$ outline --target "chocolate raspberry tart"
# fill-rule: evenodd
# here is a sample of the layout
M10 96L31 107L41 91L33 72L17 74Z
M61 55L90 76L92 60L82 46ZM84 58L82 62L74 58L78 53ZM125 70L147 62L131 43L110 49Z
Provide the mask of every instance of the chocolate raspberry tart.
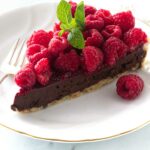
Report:
M100 87L108 83L121 74L128 71L139 69L146 55L146 52L143 47L147 40L146 34L139 28L135 28L135 20L131 11L122 12L112 15L109 10L101 9L97 10L94 7L86 5L82 2L78 4L71 2L67 3L65 0L61 0L57 8L57 16L60 21L59 23L55 23L53 30L48 32L41 30L34 32L28 40L27 43L27 47L26 56L29 62L15 76L15 82L20 87L20 91L16 95L13 103L11 107L13 111L25 112L38 110L40 108L44 108L53 103L58 101L67 96L71 96L78 93L79 94L85 91L90 90L96 87Z

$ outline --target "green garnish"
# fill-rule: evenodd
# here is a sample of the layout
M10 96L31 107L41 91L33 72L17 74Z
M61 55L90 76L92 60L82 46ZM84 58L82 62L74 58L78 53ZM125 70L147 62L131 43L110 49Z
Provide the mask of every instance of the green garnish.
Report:
M81 29L82 31L84 29L85 23L85 16L84 7L84 3L82 0L78 5L76 9L75 16L75 20L78 25Z
M70 4L64 0L61 0L57 8L57 16L60 21L65 24L69 24L70 23L72 19L71 8Z
M76 48L81 49L83 49L85 45L84 39L81 31L77 28L73 28L69 34L68 36L68 40L70 44Z
M60 36L66 31L68 31L69 32L68 39L67 39L72 46L78 49L83 49L85 45L84 36L83 38L82 30L84 30L85 22L85 16L84 7L84 3L83 1L78 4L76 10L75 14L75 18L72 17L71 10L71 5L67 2L65 0L61 0L57 8L57 16L61 23L61 31L59 32L59 36Z

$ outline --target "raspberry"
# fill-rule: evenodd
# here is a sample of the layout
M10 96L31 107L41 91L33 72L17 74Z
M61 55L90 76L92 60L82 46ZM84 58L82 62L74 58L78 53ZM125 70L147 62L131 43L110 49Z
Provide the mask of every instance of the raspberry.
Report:
M36 82L36 76L34 71L32 67L31 69L31 63L29 68L29 66L27 66L25 67L18 72L15 76L15 80L16 84L22 88L28 89L34 86Z
M51 30L48 34L47 32L43 30L38 30L40 31L35 31L31 36L27 42L27 47L31 46L29 45L37 44L45 46L43 47L48 47L49 42L52 38L53 37L53 33Z
M69 1L70 6L71 4L71 10L73 18L76 10L77 4L76 2Z
M135 28L131 29L127 32L124 34L124 42L129 46L130 50L131 51L135 50L136 47L146 42L147 42L147 36L145 32L144 32L139 28Z
M96 8L93 7L88 5L85 5L84 10L85 8L85 16L88 16L90 14L94 14L96 12Z
M101 34L95 29L92 29L88 30L83 33L86 40L85 43L86 46L94 46L99 47L103 41L103 38Z
M104 22L102 18L101 17L97 17L94 15L88 15L85 20L85 25L86 29L96 29L100 31L101 31L102 27L103 29L104 23Z
M65 54L63 54L63 53L59 55L59 56L56 60L55 64L55 68L59 70L60 71L65 71L63 72L68 71L74 72L78 70L80 63L80 59L78 55L75 50L72 49L71 51Z
M113 16L114 23L115 25L119 25L123 31L124 32L125 32L134 27L135 23L135 18L133 16L131 11L126 11L128 12L121 12L114 15Z
M116 25L109 25L105 27L102 31L103 32L101 32L104 38L107 39L112 36L119 38L122 36L122 32L120 27Z
M62 23L55 23L53 30L54 32L59 31L61 30L60 25Z
M104 61L105 59L105 64L111 67L117 63L115 62L119 59L118 56L117 51L116 51L112 49L108 52L103 54L106 56L105 57Z
M34 44L32 45L27 48L26 55L29 61L30 62L34 64L38 61L43 58L50 58L50 55L48 49L43 46L36 44Z
M82 59L84 60L82 60L84 64L82 65L84 65L84 69L88 72L91 73L95 71L98 67L102 65L103 61L103 54L101 50L100 49L93 46L88 46L84 48L83 51L83 57Z
M47 85L52 75L52 71L51 73L49 62L47 58L42 58L42 59L38 61L34 67L36 73L37 79L40 84L45 86L46 85Z
M117 87L117 92L119 96L125 99L130 100L134 99L138 96L139 96L142 91L144 87L144 83L142 79L138 76L137 75L129 74L130 75L125 75L119 78L116 85Z
M68 47L68 43L66 39L67 38L56 36L54 37L53 37L49 44L49 48L48 48L50 53L53 55L51 56L58 57L59 53L65 52L63 51Z
M99 17L103 18L105 26L108 25L113 24L113 18L110 12L110 11L103 9L99 9L101 10L97 10L95 14L98 18Z
M105 58L105 63L110 66L114 65L118 59L123 57L126 56L128 50L128 46L127 48L126 44L122 43L124 42L119 39L115 37L110 37L110 38L106 40L103 46L103 49L105 54L106 60Z

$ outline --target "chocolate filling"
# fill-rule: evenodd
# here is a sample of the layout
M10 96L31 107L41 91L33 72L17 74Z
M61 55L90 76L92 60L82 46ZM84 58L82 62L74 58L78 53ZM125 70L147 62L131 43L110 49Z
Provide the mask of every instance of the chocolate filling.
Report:
M62 78L62 76L56 75L53 76L51 81L48 86L43 87L39 87L41 86L37 85L32 89L31 90L24 93L20 93L16 94L15 98L14 103L11 107L14 111L16 110L21 111L35 107L42 107L40 106L46 107L47 105L55 100L58 100L67 95L74 93L78 91L81 91L86 88L92 85L97 83L101 80L109 78L112 78L118 74L122 73L126 71L130 70L138 65L140 67L144 57L145 57L146 53L141 46L137 50L129 54L125 57L119 60L115 66L111 67L106 66L98 70L91 74L88 74L82 71L80 71L66 78Z

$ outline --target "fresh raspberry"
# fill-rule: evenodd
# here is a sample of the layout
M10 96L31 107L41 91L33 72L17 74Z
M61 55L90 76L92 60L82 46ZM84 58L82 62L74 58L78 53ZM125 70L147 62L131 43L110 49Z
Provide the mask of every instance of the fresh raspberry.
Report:
M131 29L124 34L124 42L129 46L130 50L131 51L135 50L136 47L146 42L147 42L147 36L145 32L144 32L139 28L134 28L132 29Z
M71 4L71 10L73 18L74 17L77 5L77 3L72 1L69 1L70 6Z
M120 27L117 25L109 25L105 27L102 31L103 32L101 32L104 38L107 39L112 36L119 38L122 36L122 32Z
M119 25L123 31L124 32L125 32L134 27L135 23L135 18L133 16L131 11L126 11L128 12L121 12L114 15L113 16L114 23L115 25Z
M42 58L42 59L38 61L34 67L36 73L37 79L40 84L45 86L46 85L47 85L52 75L52 73L50 67L49 62L47 58Z
M84 6L85 12L85 16L88 16L89 14L93 14L97 11L96 8L93 7L88 5L86 5Z
M117 51L116 51L112 49L110 51L106 53L107 52L104 53L105 57L104 62L105 60L105 64L111 67L117 63L115 62L119 59L118 56Z
M109 10L101 9L100 9L96 11L95 15L98 17L99 17L103 18L105 26L108 25L113 24L113 18Z
M31 36L27 42L27 47L31 46L29 45L37 44L45 46L43 47L48 47L49 42L52 38L53 37L53 33L51 30L48 34L47 32L43 30L38 30L40 31L35 31Z
M85 25L86 29L96 29L100 31L102 30L100 29L102 29L104 25L104 21L101 17L97 17L94 15L88 15L85 20Z
M103 64L103 54L101 50L100 49L93 46L88 46L84 48L83 51L83 56L82 60L83 58L82 62L84 62L83 66L86 71L90 73L94 72L97 68Z
M34 44L32 45L27 48L26 55L29 61L30 62L34 64L38 61L43 58L49 58L50 60L50 55L48 49L41 45L37 44Z
M68 41L68 46L67 47L64 51L64 52L68 52L73 48L69 43ZM62 34L62 38L63 36L66 40L68 37L69 32L67 31L66 31ZM59 36L59 32L61 31L57 31L55 32L54 33L54 37L57 36Z
M105 58L105 63L110 66L114 65L118 59L123 57L126 56L128 49L127 45L122 41L119 39L115 37L111 37L109 38L105 41L105 42L103 46L103 49L105 54L106 60Z
M91 30L87 30L83 33L86 40L85 43L86 46L94 46L99 47L103 41L103 38L101 34L99 34L101 33L97 31L99 30L93 29L89 29Z
M130 100L134 99L138 96L139 96L142 91L144 87L144 83L142 79L138 76L137 75L129 74L130 75L125 75L119 78L116 85L117 87L117 92L119 96L125 99Z
M49 49L48 47L50 54L51 52L52 56L56 57L60 54L59 53L65 52L63 51L68 47L68 43L66 38L57 36L56 36L54 37L53 37L49 44Z
M72 49L71 51L65 54L63 54L63 53L59 55L59 56L56 60L55 64L55 68L60 71L65 71L63 72L68 71L74 72L78 70L80 63L80 59L78 55L75 50Z
M36 76L34 71L33 68L29 68L32 66L31 65L30 63L30 67L28 66L25 67L18 72L15 76L15 80L16 84L22 88L28 89L34 86L36 82Z
M60 25L62 23L55 23L53 30L55 34L56 31L60 31L61 30Z

